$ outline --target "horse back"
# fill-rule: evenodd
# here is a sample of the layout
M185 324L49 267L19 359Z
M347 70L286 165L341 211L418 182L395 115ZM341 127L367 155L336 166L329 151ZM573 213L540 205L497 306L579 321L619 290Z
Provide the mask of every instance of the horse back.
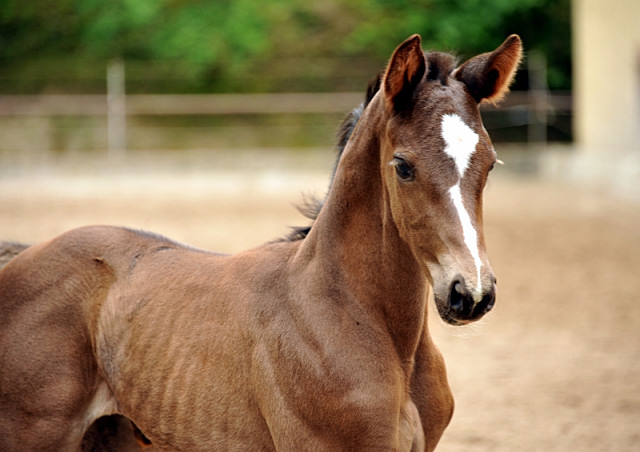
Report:
M0 274L0 325L6 327L19 317L24 325L33 323L40 316L48 318L44 326L62 323L66 325L86 324L90 329L95 320L96 312L113 283L144 254L154 249L180 245L160 237L123 228L93 226L75 229L59 236L51 241L29 247L9 261Z

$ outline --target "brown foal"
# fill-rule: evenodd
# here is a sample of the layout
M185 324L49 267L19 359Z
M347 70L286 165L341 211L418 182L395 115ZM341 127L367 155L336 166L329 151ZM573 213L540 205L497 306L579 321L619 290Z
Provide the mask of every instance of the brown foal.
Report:
M359 118L341 156L329 192L315 222L303 239L274 242L229 257L187 247L156 235L115 227L83 227L22 251L0 271L0 450L78 450L87 429L100 417L115 414L129 418L157 448L165 450L220 451L432 451L452 416L453 404L443 359L431 340L426 323L428 290L432 286L437 309L444 320L457 326L475 321L491 309L495 300L495 280L488 261L482 229L482 192L496 155L480 117L478 106L483 100L494 102L507 91L521 56L521 40L512 35L495 51L474 57L457 68L451 55L423 52L417 34L401 44L393 54L379 86Z

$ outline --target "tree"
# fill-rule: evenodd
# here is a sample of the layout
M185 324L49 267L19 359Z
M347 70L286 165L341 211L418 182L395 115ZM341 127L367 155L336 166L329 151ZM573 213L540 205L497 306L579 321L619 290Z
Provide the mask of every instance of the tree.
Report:
M104 60L119 56L127 60L151 60L168 62L164 70L180 70L180 78L190 81L190 90L276 89L269 80L246 82L246 74L260 74L272 61L281 62L281 74L298 71L295 61L302 61L308 73L327 74L327 57L366 57L378 62L380 67L396 45L412 33L421 33L426 48L463 51L465 56L492 49L511 32L521 34L528 49L538 49L549 56L552 87L566 88L570 85L569 0L401 0L325 0L318 2L303 0L109 0L29 0L5 0L0 6L0 63L6 72L29 60ZM81 70L70 63L64 68L71 72Z

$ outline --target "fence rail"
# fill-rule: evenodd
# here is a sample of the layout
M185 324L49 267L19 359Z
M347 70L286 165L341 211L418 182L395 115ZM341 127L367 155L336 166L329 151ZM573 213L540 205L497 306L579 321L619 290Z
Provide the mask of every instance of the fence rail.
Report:
M107 149L115 155L130 149L165 144L168 140L161 140L159 135L170 133L162 128L147 133L154 124L187 124L183 121L175 122L171 117L185 117L189 124L197 117L211 116L213 121L206 124L218 124L213 117L230 118L234 116L245 117L241 124L254 124L253 130L246 132L233 132L249 139L251 135L264 133L258 125L266 122L253 116L274 117L281 115L299 115L310 114L323 115L324 119L314 119L314 124L321 124L327 129L321 136L332 137L337 116L344 116L363 100L363 92L336 92L330 93L292 93L157 95L153 94L109 95L0 95L0 128L5 138L0 145L1 149L18 149L38 148L65 149L69 146ZM559 117L570 117L572 110L572 97L567 94L550 93L545 91L513 91L498 108L490 106L483 107L486 127L501 141L514 140L512 130L526 128L524 141L539 143L547 141L546 128ZM209 137L198 142L206 127L198 130L184 128L183 134L194 136L192 140L186 136L177 145L193 146L210 145L213 140L226 140L220 129L208 128ZM279 121L270 133L278 135L277 127L290 126L290 121ZM82 124L86 129L79 129L69 124ZM523 139L521 131L514 141ZM149 140L149 136L158 136L157 140ZM312 140L317 134L303 140Z
M347 113L364 99L363 93L347 92L338 93L278 93L242 94L144 95L125 95L125 111L127 115L227 115L262 114ZM83 116L106 115L108 111L108 95L0 95L0 116Z
M219 115L264 114L342 113L347 113L363 100L363 94L359 92L342 92L338 93L292 93L246 94L140 95L126 95L126 115ZM0 95L0 116L83 116L106 115L108 111L107 95ZM500 109L521 108L554 111L572 111L572 96L567 94L547 94L541 104L526 91L511 93L501 105Z

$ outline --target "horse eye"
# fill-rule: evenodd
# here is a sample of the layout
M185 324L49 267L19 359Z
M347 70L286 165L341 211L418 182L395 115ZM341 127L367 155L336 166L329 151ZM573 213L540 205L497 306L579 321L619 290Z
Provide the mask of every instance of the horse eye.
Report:
M411 181L415 179L415 168L409 163L401 157L395 156L393 162L397 176L404 181Z

